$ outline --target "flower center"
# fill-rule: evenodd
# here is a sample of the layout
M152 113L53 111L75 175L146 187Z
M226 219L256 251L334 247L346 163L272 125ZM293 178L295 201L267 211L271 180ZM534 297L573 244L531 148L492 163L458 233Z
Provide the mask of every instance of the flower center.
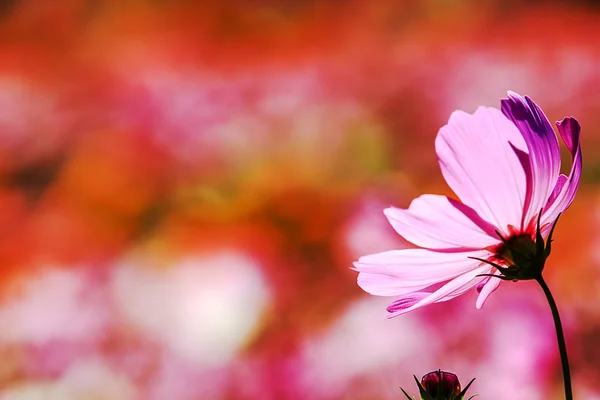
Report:
M536 249L535 241L533 235L528 233L521 233L505 238L504 242L494 246L490 250L493 254L491 261L509 266L517 264L524 259L522 257L531 258L535 255Z
M493 275L503 280L511 280L515 282L519 280L527 280L532 279L541 280L541 275L546 260L551 252L552 236L558 217L553 223L546 241L544 241L540 226L541 213L539 213L534 233L530 228L523 231L516 230L513 226L509 226L509 234L506 238L496 231L496 232L502 243L485 248L493 254L487 259L472 257L468 257L477 260L494 267L499 274ZM479 276L485 276L490 274L482 274Z

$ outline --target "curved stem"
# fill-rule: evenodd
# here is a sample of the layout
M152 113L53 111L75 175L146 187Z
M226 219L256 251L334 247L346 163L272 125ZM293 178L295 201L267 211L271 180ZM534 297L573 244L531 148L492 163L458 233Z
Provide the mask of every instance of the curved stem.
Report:
M571 381L570 370L567 353L564 335L562 326L557 306L549 289L542 276L540 275L536 280L542 288L547 299L551 309L556 331L559 350L560 354L563 376L565 392L565 400L572 400L573 398Z

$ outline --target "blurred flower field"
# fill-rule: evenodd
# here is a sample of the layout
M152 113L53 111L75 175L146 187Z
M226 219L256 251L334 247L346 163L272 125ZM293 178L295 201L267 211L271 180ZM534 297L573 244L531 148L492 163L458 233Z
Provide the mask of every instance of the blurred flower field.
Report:
M583 178L575 203L559 222L545 276L561 308L577 398L600 399L600 110L600 7L594 2L393 1L239 0L213 1L165 0L66 0L57 2L11 0L0 7L0 400L172 399L399 399L417 376L439 368L457 373L464 385L475 376L471 391L484 399L543 400L561 397L562 381L551 316L541 290L533 283L504 284L479 312L474 306L476 292L387 321L386 307L391 299L367 296L356 284L356 273L349 268L360 255L407 246L386 222L382 210L389 205L404 207L422 192L451 195L440 173L433 144L436 133L456 108L472 113L478 105L496 106L509 89L532 96L553 121L573 114L582 123ZM563 148L563 164L569 167L569 152Z

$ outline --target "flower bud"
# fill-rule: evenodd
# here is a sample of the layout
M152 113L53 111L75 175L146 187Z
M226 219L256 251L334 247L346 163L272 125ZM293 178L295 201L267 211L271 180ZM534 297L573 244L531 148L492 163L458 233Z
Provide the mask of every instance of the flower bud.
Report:
M463 400L468 389L474 380L471 380L464 390L461 391L461 386L458 377L453 373L438 370L429 373L423 376L420 383L416 377L414 377L419 388L421 400ZM401 387L401 389L408 399L413 399Z
M434 399L440 398L447 399L455 399L461 393L461 386L457 376L452 373L439 370L437 371L431 372L422 377L421 385L429 396L430 396Z

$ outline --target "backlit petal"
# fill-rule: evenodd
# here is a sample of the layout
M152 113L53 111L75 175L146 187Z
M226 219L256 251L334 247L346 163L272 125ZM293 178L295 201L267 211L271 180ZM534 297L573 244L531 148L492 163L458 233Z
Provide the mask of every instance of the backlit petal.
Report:
M531 180L528 184L528 197L531 203L526 207L523 221L525 225L535 218L545 206L556 184L560 171L560 151L557 137L555 132L542 110L527 96L523 97L513 92L508 92L509 98L501 101L502 112L515 124L523 136L530 156Z
M560 174L555 185L551 194L547 202L544 212L548 210L552 205L558 197L562 190L565 184L568 180L567 176L563 174Z
M485 282L481 287L478 297L476 301L476 308L478 309L482 308L489 295L497 289L501 282L501 279L492 277L488 277ZM492 269L491 271L486 273L492 273L498 276L501 274L496 269Z
M463 294L475 286L485 278L476 276L488 272L490 268L486 265L478 267L451 280L435 291L425 296L419 296L423 298L406 308L396 307L390 318L394 317L435 302L441 302L449 300Z
M423 249L404 249L385 252L361 257L354 265L354 269L359 272L358 284L362 289L371 294L384 296L401 295L422 290L432 285L450 280L476 269L481 262L468 258L472 257L485 258L491 253L483 250L464 252L442 252Z
M408 209L387 208L384 212L396 232L408 241L418 246L433 249L459 248L472 249L481 249L496 243L498 239L492 225L481 219L474 210L459 202L440 195L422 195L412 201Z
M391 313L395 313L411 307L420 301L429 296L432 292L419 291L404 295L395 301L389 306L385 309Z
M558 130L562 138L572 155L572 164L570 173L568 177L559 179L559 180L542 218L542 223L552 223L558 216L558 214L564 212L570 205L573 201L578 188L581 176L582 164L582 156L580 144L580 127L578 122L574 118L568 117L557 123Z
M526 198L527 183L526 170L523 163L528 164L527 148L524 140L518 129L498 109L481 107L472 115L457 110L452 114L447 125L441 128L436 139L436 148L442 172L446 181L462 202L474 209L482 218L496 226L501 233L508 234L508 225L520 227Z

